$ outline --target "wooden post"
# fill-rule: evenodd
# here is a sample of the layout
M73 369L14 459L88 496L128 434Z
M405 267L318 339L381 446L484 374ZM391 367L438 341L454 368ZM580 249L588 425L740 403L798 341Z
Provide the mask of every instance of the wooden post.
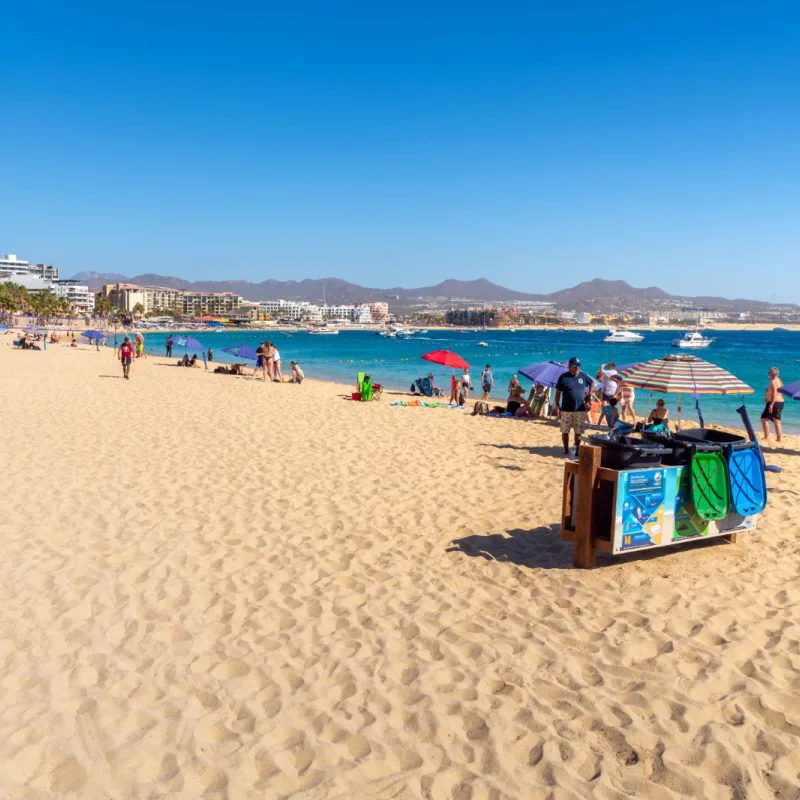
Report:
M588 568L595 566L595 552L593 542L592 519L593 505L592 501L595 483L601 460L601 451L597 447L581 444L579 451L577 509L575 532L573 562L575 567Z

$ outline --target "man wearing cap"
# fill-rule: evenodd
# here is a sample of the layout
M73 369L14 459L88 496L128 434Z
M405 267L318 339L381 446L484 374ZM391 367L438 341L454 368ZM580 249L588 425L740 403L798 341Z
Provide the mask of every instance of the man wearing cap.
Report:
M584 431L587 393L591 392L592 384L592 379L580 369L581 363L577 357L571 357L568 363L568 371L561 375L556 385L555 404L559 411L561 423L561 430L565 456L569 454L569 431L574 430L574 441L576 449L579 445L581 435Z

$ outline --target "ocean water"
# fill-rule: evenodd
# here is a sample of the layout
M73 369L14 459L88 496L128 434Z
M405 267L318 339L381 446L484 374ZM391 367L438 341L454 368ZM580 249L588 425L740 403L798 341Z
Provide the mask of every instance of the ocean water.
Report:
M497 388L494 397L504 401L506 384L519 368L542 360L563 360L575 355L581 358L584 370L594 376L601 363L613 360L620 364L656 358L679 351L670 342L681 334L671 331L644 332L645 340L638 344L604 344L605 331L525 331L491 330L474 332L434 331L405 340L383 338L370 331L341 331L337 336L319 336L296 332L262 331L224 330L191 334L214 352L215 361L228 362L236 360L221 351L224 347L244 343L254 347L266 337L279 347L285 375L290 375L289 360L299 361L308 377L355 384L357 371L366 371L374 381L394 389L408 390L414 379L433 370L439 385L448 387L451 371L421 360L422 353L442 348L456 352L470 364L475 386L484 366L491 363ZM784 383L800 379L800 332L750 331L719 331L712 334L717 340L706 350L689 351L726 369L757 390L745 398L752 421L758 425L769 366L779 366ZM706 423L741 425L735 410L741 403L741 397L702 396L700 402ZM783 419L787 432L800 433L800 401L787 400ZM145 333L146 352L164 356L165 333ZM649 393L637 389L636 412L643 415L650 405ZM683 416L696 419L693 397L682 397ZM677 395L665 396L673 419L676 415ZM477 346L483 340L489 347ZM521 379L526 389L530 383Z

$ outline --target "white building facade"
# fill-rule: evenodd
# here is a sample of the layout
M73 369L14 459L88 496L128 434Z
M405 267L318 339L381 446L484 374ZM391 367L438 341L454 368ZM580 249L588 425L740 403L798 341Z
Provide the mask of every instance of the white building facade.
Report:
M75 280L59 280L53 284L52 289L58 298L66 299L77 313L90 315L94 312L95 306L95 298L94 293L90 291L88 285L83 284Z
M29 275L30 276L37 276L45 280L58 281L58 268L51 265L40 264L32 265L26 261L18 259L15 254L0 255L0 275L19 276Z

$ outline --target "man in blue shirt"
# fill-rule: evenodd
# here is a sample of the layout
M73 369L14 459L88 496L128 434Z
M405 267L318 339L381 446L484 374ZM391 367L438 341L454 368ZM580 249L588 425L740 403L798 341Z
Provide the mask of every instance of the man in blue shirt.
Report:
M556 385L555 404L559 411L563 446L565 455L569 454L569 431L574 430L574 441L576 452L580 442L580 437L584 431L586 407L586 396L591 390L593 383L591 377L580 370L581 362L577 357L571 357L568 363L568 371L561 375Z
M483 391L482 401L488 401L492 389L494 384L493 376L491 370L490 365L487 364L481 375L481 383Z

